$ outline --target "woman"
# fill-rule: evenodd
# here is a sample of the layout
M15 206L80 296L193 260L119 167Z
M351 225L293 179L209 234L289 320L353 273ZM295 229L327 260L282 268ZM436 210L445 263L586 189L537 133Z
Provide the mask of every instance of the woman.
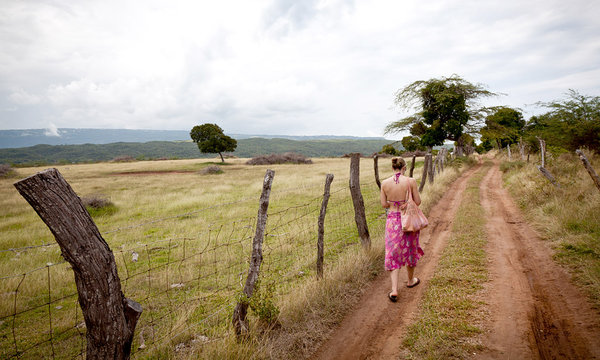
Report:
M415 203L420 206L421 200L415 179L404 176L406 165L405 161L401 158L392 158L392 167L395 172L395 175L383 181L381 185L381 193L380 195L381 205L388 210L385 235L385 269L391 272L392 291L387 295L392 302L397 302L398 292L398 281L400 268L405 265L407 266L408 279L406 286L410 288L416 286L420 283L420 279L414 276L414 270L419 259L424 253L419 244L419 231L413 232L403 232L402 229L400 208L406 200L407 192L410 188Z

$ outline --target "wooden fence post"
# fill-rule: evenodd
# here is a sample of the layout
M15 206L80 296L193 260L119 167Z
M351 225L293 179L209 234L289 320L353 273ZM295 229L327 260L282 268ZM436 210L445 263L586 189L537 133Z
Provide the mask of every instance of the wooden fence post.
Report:
M381 188L381 184L379 176L378 167L378 156L376 153L374 156L374 168L375 180L377 185L380 190Z
M545 141L538 137L537 138L539 141L540 145L541 163L541 167L544 168L545 168L545 160L546 146Z
M324 223L328 202L330 195L330 186L334 178L334 174L327 174L325 184L322 204L318 221L318 231L317 254L317 260L316 264L317 268L317 278L323 278L324 247Z
M540 165L537 167L544 177L545 177L555 186L560 188L560 185L551 174L549 171Z
M412 158L412 160L410 170L409 177L413 177L413 172L415 167L416 155L415 153Z
M428 179L431 184L434 182L434 174L433 167L434 167L432 154L430 153L426 155L428 158Z
M360 184L360 153L351 153L350 177L349 184L355 212L355 220L362 245L366 249L370 248L370 237L366 220L364 201L361 193Z
M511 154L511 148L509 143L507 146L508 160L511 161L512 161Z
M260 197L256 229L253 244L252 254L246 283L243 292L246 298L238 302L233 312L232 321L236 335L239 336L247 334L249 328L247 320L248 299L253 295L254 288L259 276L260 267L263 259L262 252L262 246L264 238L269 200L274 174L274 170L267 170L264 178L262 192Z
M583 153L580 149L577 149L576 152L578 155L584 166L588 172L599 191L600 191L600 179L592 167L590 163Z
M420 194L422 192L427 178L429 163L429 157L426 155L425 154L423 170L422 176L420 181L419 190Z
M70 264L73 270L78 294L78 299L85 320L87 345L86 359L129 359L135 327L142 312L141 305L123 295L114 256L80 199L57 169L52 168L38 173L14 184L18 191L34 209L53 234L60 247L63 256Z

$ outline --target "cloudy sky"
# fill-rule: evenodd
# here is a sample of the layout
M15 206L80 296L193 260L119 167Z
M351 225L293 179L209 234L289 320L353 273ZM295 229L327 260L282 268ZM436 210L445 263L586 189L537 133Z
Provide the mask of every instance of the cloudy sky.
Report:
M522 108L526 118L542 111L532 103L560 99L570 87L588 95L600 95L600 0L510 0L498 1L476 0L449 1L439 0L217 0L139 0L1 0L0 9L0 129L63 128L187 129L205 122L218 123L227 133L305 135L329 134L336 135L381 136L385 125L404 115L393 107L394 92L412 82L457 74L471 82L484 84L489 90L506 94L486 101L485 105L506 105Z

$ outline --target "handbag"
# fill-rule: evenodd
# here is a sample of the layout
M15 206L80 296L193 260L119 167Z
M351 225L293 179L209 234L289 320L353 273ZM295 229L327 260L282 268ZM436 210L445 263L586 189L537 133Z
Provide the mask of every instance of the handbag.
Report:
M419 231L427 227L429 223L427 219L417 204L413 201L412 191L409 183L407 192L406 203L400 208L401 216L402 232L412 232Z

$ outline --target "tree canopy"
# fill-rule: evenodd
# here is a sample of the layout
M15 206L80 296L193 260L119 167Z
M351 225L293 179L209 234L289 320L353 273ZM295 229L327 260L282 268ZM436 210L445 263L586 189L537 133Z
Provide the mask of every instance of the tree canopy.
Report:
M520 111L509 107L496 107L493 112L485 118L485 126L480 130L482 142L495 142L499 149L509 145L518 142L526 123Z
M600 151L600 96L581 95L578 91L570 89L563 99L537 104L550 109L547 113L532 117L524 127L524 137L531 146L535 149L537 145L536 137L544 138L548 146L569 151L573 151L581 147L586 147L596 151Z
M202 153L218 153L220 156L223 163L225 161L221 152L230 151L235 151L237 144L236 140L224 134L223 130L218 125L206 123L201 125L194 126L190 132L190 135L192 139L197 145L199 149Z
M419 137L421 146L431 147L443 144L445 140L457 141L458 154L462 155L463 133L475 132L480 126L487 109L478 105L477 99L497 95L485 89L483 85L471 83L456 75L449 77L415 81L397 92L395 96L395 104L403 110L416 111L411 115L387 125L384 131L385 134L396 133L407 130L411 130L411 135Z

